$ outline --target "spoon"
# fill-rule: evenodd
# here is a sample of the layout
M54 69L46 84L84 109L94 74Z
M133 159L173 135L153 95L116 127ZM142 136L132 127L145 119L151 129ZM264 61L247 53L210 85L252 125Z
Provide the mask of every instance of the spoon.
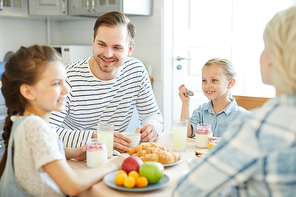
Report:
M193 96L194 94L191 90L187 90L187 94L190 96Z

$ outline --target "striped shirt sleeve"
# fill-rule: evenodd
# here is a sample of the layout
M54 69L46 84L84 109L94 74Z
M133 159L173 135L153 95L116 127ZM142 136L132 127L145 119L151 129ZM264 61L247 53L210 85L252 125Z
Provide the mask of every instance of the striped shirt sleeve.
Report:
M69 106L71 102L71 93L67 96L67 98L65 110L60 112L54 111L51 113L49 122L55 129L58 135L62 140L64 144L65 147L70 148L80 147L86 144L87 144L88 140L92 138L92 137L95 132L95 130L84 130L86 131L80 130L74 130L63 127L62 126L67 115L69 110ZM71 85L67 81L67 86L71 92L72 89Z

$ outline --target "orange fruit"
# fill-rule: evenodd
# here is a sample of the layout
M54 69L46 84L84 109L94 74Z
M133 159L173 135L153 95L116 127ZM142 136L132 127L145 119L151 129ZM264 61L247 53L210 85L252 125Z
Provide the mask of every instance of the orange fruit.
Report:
M130 171L132 172L129 172L128 176L131 177L133 177L135 180L140 177L139 173L135 171Z
M213 147L217 145L213 143L210 143L207 148L208 149L212 148Z
M123 173L120 174L115 177L115 184L119 186L122 186L126 177L127 177L127 175Z
M146 177L142 176L136 179L136 186L139 188L146 187L148 184L148 179Z
M123 174L127 175L126 171L122 170L119 170L116 174L116 176L123 173Z
M124 180L123 185L127 188L131 188L135 187L136 182L134 178L132 177L126 177Z

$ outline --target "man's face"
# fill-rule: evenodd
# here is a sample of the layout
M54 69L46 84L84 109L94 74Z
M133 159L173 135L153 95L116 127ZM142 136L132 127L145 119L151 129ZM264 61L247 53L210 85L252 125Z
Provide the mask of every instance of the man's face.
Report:
M102 74L106 74L117 75L119 68L124 62L127 57L131 55L134 48L134 43L129 47L129 40L127 27L124 25L118 26L111 26L113 27L103 25L98 28L97 33L93 41L93 53L95 61L99 68L99 72Z

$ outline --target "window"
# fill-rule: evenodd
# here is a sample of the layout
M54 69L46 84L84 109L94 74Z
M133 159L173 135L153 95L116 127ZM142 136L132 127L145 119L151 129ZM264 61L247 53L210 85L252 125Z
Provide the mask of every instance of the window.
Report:
M283 10L296 3L294 0L257 0L239 1L233 0L233 25L232 29L233 35L232 61L237 72L237 83L231 93L236 94L252 96L273 97L275 96L275 89L271 86L263 84L261 80L260 67L260 57L261 53L264 48L263 36L263 32L266 24L278 11Z

